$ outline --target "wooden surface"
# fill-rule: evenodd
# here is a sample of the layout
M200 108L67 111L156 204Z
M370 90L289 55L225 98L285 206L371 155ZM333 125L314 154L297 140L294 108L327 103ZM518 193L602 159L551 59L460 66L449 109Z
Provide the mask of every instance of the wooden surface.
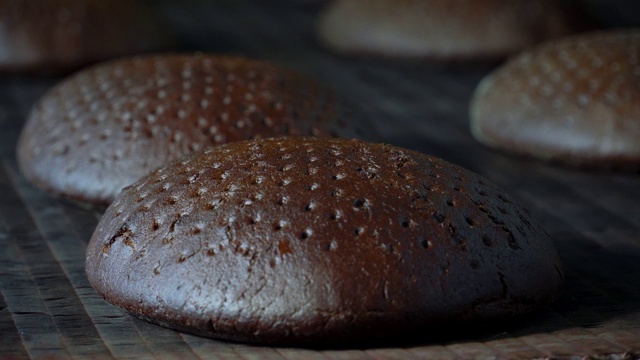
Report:
M444 65L343 58L329 53L315 43L313 29L316 6L266 1L230 1L198 2L170 12L185 49L242 54L273 61L308 73L333 86L381 131L383 141L436 155L475 171L496 182L521 201L552 236L566 266L566 284L556 303L531 317L478 335L434 343L430 334L423 334L424 341L408 347L318 351L301 349L256 347L222 342L174 332L133 318L102 300L89 285L84 272L84 251L100 214L56 200L26 182L17 169L14 146L26 115L37 97L61 79L0 75L0 358L100 358L307 359L514 358L571 358L640 359L640 174L606 174L565 169L497 154L477 144L468 133L467 102L476 84L492 67L488 65Z

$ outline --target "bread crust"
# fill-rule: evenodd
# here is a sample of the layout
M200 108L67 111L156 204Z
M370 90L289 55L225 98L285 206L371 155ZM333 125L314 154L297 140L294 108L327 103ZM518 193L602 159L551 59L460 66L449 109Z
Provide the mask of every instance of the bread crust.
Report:
M122 56L169 49L174 45L173 35L169 32L150 6L145 5L143 1L111 0L32 0L26 1L0 0L0 60L0 72L10 72L52 74L66 73L96 62Z
M562 281L561 263L550 239L517 202L478 175L437 158L392 146L343 139L315 138L266 139L228 144L182 159L160 169L125 190L109 208L97 228L88 247L86 266L89 282L104 298L134 315L168 327L216 338L257 343L313 346L369 343L421 334L437 334L443 327L512 318L543 306L555 298Z
M588 33L546 43L523 53L488 75L477 87L470 106L470 124L472 133L477 140L491 147L507 152L555 162L584 167L639 170L640 164L640 29L627 29Z
M45 94L31 111L20 136L17 152L21 170L30 181L55 194L78 201L107 206L120 190L162 164L188 153L228 142L263 137L290 135L364 137L375 132L371 126L354 125L354 119L347 108L331 89L312 78L270 63L238 57L203 54L166 54L128 58L101 64L75 74Z
M483 60L498 59L517 52L540 41L570 34L582 27L560 1L530 0L406 0L399 1L378 0L338 0L328 5L326 10L320 15L318 23L318 40L328 48L343 54L375 56L412 59L463 60L479 59Z

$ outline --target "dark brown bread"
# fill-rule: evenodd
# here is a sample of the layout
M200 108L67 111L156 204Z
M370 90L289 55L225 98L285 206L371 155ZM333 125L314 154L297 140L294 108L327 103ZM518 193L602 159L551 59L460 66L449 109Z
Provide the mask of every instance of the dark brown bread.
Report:
M120 190L165 162L201 148L233 141L263 137L290 135L337 136L362 136L365 132L349 126L345 111L331 90L310 78L268 63L240 58L208 55L162 55L119 60L82 71L54 88L39 101L30 114L19 141L18 158L23 173L33 182L47 190L77 200L99 204L108 204Z
M87 64L110 58L161 49L171 46L172 40L158 19L143 1L117 0L30 0L26 1L0 0L0 71L38 72L43 73L66 72Z
M631 168L640 169L640 29L626 29L585 34L547 43L525 52L486 77L478 87L471 104L471 130L476 139L487 145L504 151L543 159L587 166Z
M477 321L509 318L547 304L556 295L562 279L559 258L548 236L513 199L475 174L437 158L391 146L343 139L297 137L256 140L223 145L188 157L161 168L125 190L104 214L88 246L86 269L90 283L104 298L134 315L165 326L211 337L259 343L301 345L348 344L439 332L443 327Z
M321 14L318 26L318 38L328 47L341 53L375 55L390 57L419 58L461 59L502 57L514 53L542 40L569 34L579 29L578 16L572 16L560 0L337 0L328 6L325 12Z

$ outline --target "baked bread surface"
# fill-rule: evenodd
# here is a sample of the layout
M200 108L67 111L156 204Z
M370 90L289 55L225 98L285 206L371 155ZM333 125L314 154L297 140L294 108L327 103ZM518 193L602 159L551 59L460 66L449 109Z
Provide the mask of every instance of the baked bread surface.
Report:
M431 156L391 146L343 139L291 138L257 140L228 144L186 157L158 170L126 189L107 210L88 245L86 268L91 285L110 302L139 317L173 328L215 338L267 344L309 345L343 345L412 336L417 333L436 334L444 327L498 319L510 319L545 305L555 297L562 280L561 263L549 237L513 199L476 174Z
M202 54L168 54L136 57L112 61L77 73L49 91L32 109L20 137L17 152L21 170L29 180L52 193L86 203L108 205L120 190L162 164L191 152L228 142L264 137L291 135L363 137L376 131L370 126L354 125L353 117L331 89L310 77L267 62L237 57Z
M594 32L549 42L524 52L483 79L476 90L470 106L471 130L475 138L486 145L507 152L571 164L602 167L640 167L640 30L635 29Z

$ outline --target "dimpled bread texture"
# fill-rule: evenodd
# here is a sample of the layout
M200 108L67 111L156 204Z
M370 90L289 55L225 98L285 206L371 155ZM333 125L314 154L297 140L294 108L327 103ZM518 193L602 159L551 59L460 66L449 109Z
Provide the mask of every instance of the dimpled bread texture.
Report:
M547 304L560 287L562 276L559 258L549 238L512 199L474 173L433 157L391 146L344 139L296 137L231 143L183 158L156 171L125 190L106 211L88 246L86 269L91 284L104 298L134 315L165 326L210 337L257 343L303 345L348 344L409 336L419 331L426 336L440 333L441 326L485 320L509 318Z
M120 190L165 162L194 151L223 143L246 139L287 135L337 136L364 136L370 129L353 127L346 121L349 116L332 91L312 79L268 63L240 58L208 55L161 55L119 60L83 71L57 86L42 98L30 114L19 141L18 156L20 166L27 178L41 187L54 193L83 202L108 205Z
M170 47L173 41L156 16L141 1L115 0L0 0L0 71L39 72L47 73L64 72L72 70L86 64L123 55L150 51Z
M640 162L640 29L590 33L544 44L520 55L485 78L478 87L471 104L471 130L476 139L489 146L505 151L548 160L556 160L575 164L620 167L637 167Z
M500 57L516 52L544 39L566 35L574 31L576 27L559 1L554 0L342 0L336 0L321 14L318 25L318 37L327 47L342 53L388 56L456 59Z

